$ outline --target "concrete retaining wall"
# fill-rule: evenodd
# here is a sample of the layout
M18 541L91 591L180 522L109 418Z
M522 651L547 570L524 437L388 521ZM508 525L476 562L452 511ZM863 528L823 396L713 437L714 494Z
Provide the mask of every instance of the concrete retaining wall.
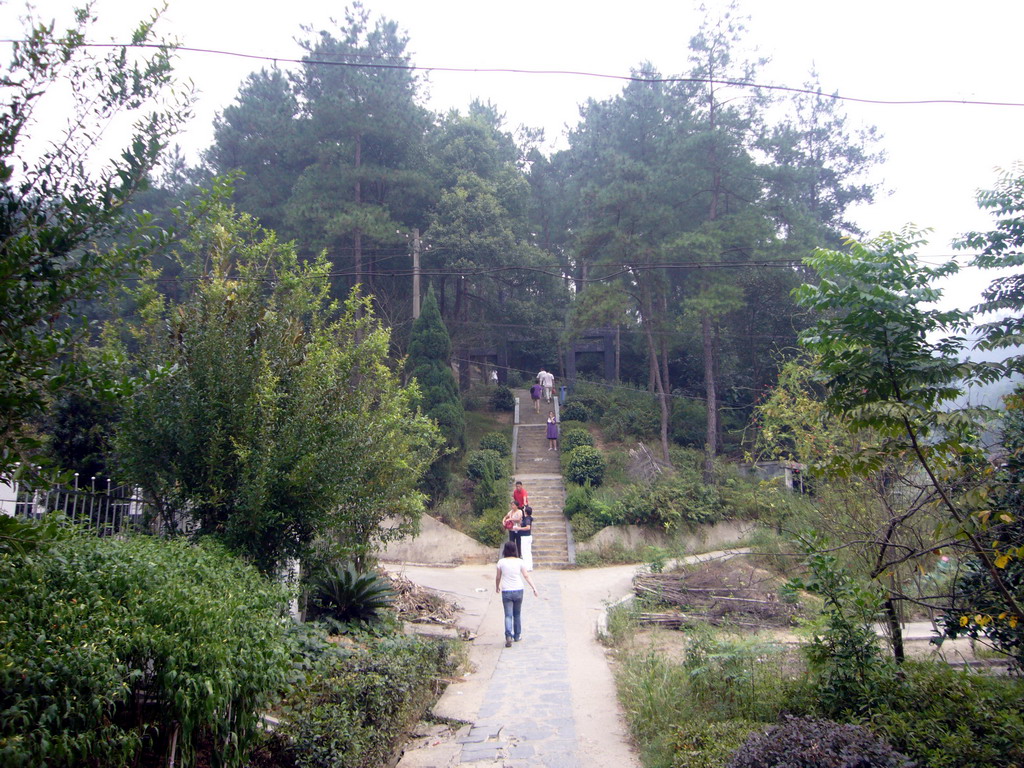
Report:
M634 525L614 526L606 527L584 542L576 541L575 546L577 552L598 551L614 546L621 546L627 549L633 549L642 546L654 546L668 549L676 549L681 545L688 551L694 552L736 545L755 525L749 522L726 521L707 526L700 526L696 532L683 531L672 534Z
M385 562L400 562L427 565L444 565L479 564L496 562L499 555L497 549L484 545L427 515L421 517L421 533L415 537L391 543L378 557ZM711 526L702 526L697 532L683 532L672 535L633 525L605 527L586 542L575 542L576 551L599 551L605 548L618 545L631 549L645 545L671 549L682 547L691 552L701 552L735 545L754 527L754 523L734 522L722 522Z
M419 534L415 537L392 542L388 546L378 557L384 562L401 562L428 565L452 565L493 563L499 558L497 549L487 546L425 514L421 518Z

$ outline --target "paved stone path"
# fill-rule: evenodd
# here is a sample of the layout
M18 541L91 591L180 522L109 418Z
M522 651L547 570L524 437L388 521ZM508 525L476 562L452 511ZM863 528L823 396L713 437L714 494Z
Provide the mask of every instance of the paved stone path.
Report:
M449 685L431 712L443 722L424 725L408 743L397 768L453 768L467 765L488 768L639 768L616 697L614 681L604 647L596 639L595 628L603 607L629 592L635 566L622 566L594 571L536 570L532 573L540 598L527 589L522 610L523 640L505 649L502 604L494 589L494 565L439 568L389 565L417 583L443 593L460 605L460 627L476 636L467 647L471 670Z
M499 763L507 768L531 768L536 765L551 768L575 768L581 765L576 756L577 742L574 718L569 704L571 697L568 648L564 624L560 585L557 572L534 572L533 577L543 599L533 599L528 588L523 608L523 639L509 648L502 648L476 720L467 733L457 738L462 747L459 760L462 765L484 761L489 764Z

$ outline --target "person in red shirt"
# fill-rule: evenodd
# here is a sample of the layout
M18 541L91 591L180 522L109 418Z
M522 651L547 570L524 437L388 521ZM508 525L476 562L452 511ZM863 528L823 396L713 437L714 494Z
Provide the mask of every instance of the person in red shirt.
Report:
M513 499L516 507L521 510L528 504L528 494L521 481L516 481L513 495Z

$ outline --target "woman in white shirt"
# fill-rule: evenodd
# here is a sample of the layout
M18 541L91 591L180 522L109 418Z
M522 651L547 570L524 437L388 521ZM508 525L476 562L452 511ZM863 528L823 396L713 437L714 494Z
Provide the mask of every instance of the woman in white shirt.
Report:
M506 542L503 547L502 556L497 563L495 586L497 591L501 594L504 611L505 633L505 647L511 647L513 640L518 642L521 638L521 609L525 588L524 581L530 585L536 598L538 593L523 560L518 557L516 543Z

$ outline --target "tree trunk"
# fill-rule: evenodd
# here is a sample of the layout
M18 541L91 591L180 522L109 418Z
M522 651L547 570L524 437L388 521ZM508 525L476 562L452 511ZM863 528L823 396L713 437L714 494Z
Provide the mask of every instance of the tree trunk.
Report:
M716 390L714 358L714 347L711 317L707 312L702 314L701 322L703 349L706 405L707 409L707 422L703 476L704 483L713 484L714 480L714 467L713 460L718 451L717 439L718 433L718 407Z
M361 229L357 227L353 234L354 283L359 286L362 282L362 234ZM361 165L361 146L362 136L358 134L355 138L354 164L356 169L354 191L354 201L357 208L361 205L362 200L360 171ZM356 318L359 319L362 315L361 308L357 306L356 311Z
M890 598L885 601L885 613L892 640L893 651L895 660L898 664L902 664L905 659L905 654L901 624L894 600Z
M464 277L460 276L456 278L455 287L455 294L454 305L452 311L452 320L458 322L461 318L463 306L465 287Z
M713 325L714 334L712 351L713 355L713 381L715 388L715 394L716 403L719 402L717 389L717 385L721 378L721 374L720 363L721 357L718 353L721 348L720 325L717 319ZM719 452L724 444L724 429L723 422L719 412L716 416L717 433L716 431L716 452Z
M658 352L658 347L653 335L651 320L652 304L649 295L644 295L642 301L643 313L642 322L647 340L650 363L650 374L659 397L659 403L661 411L661 437L662 457L667 464L671 464L669 448L668 429L669 418L668 395L662 375Z
M467 347L458 351L458 355L459 375L458 379L460 390L464 392L471 388L471 374L470 351Z
M617 325L615 335L615 375L614 379L616 383L621 382L621 368L620 364L621 360L621 327Z

